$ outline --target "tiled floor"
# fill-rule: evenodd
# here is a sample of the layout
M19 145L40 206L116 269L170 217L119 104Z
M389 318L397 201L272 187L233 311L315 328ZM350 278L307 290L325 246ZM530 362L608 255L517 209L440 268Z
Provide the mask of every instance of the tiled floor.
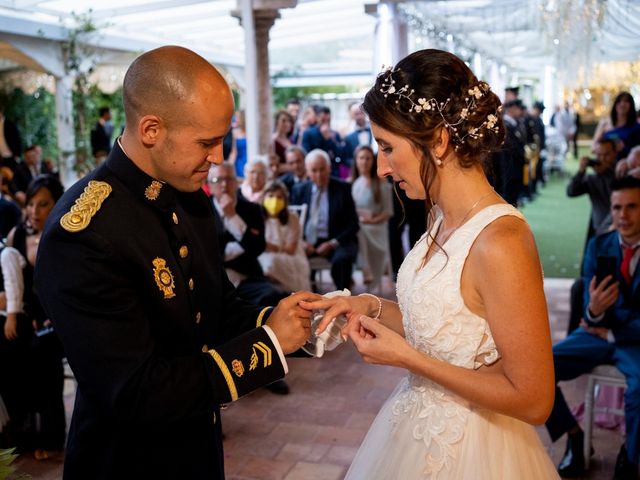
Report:
M341 480L378 409L393 389L403 372L395 368L366 365L352 347L346 346L328 354L322 359L289 359L290 373L287 379L293 393L287 396L277 396L265 390L258 391L229 406L223 413L227 479L232 480ZM611 479L616 454L623 439L619 433L597 428L594 435L595 454L588 479ZM571 282L567 280L547 279L545 283L554 342L563 338L567 322L569 289ZM61 478L61 458L38 462L24 455L17 463L20 471L31 475L33 479L52 480ZM579 404L584 392L584 378L563 384L563 389L571 404ZM544 427L538 430L554 461L558 461L564 451L564 439L552 446ZM388 282L382 287L386 297L394 296L393 286ZM71 411L74 391L70 390L66 398L69 411ZM360 293L363 287L356 287L356 293Z

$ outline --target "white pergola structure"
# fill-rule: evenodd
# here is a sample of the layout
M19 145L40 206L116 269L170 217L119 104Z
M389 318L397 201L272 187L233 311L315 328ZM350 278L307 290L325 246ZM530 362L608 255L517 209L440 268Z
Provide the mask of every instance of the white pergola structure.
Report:
M577 82L576 65L582 65L587 72L590 63L605 60L640 61L640 0L433 0L108 0L0 0L0 67L17 64L36 71L49 73L55 77L60 152L64 152L65 182L71 181L74 142L71 118L71 87L73 80L65 70L60 48L75 20L74 14L90 13L90 18L99 28L99 33L90 39L96 49L98 65L119 65L121 72L139 52L167 44L183 45L197 52L219 67L244 91L243 106L247 113L250 154L266 152L271 130L270 85L327 85L348 84L369 85L382 64L393 64L409 51L430 46L451 50L467 61L478 75L492 84L496 92L501 93L502 87L524 80L538 82L536 96L551 105L555 103L563 83Z

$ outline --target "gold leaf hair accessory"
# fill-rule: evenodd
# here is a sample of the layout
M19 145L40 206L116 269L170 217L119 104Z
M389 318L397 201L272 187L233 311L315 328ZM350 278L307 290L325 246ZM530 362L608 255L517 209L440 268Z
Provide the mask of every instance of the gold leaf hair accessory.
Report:
M415 90L407 84L398 88L393 75L401 70L388 67L379 75L382 79L380 91L386 99L390 96L397 97L395 101L399 108L401 99L405 101L410 105L407 113L434 113L439 115L454 140L456 150L465 143L467 136L476 139L483 136L482 129L498 134L499 129L497 125L499 116L503 108L499 106L494 114L489 114L483 123L477 127L469 127L465 129L463 124L477 107L477 101L490 92L490 86L485 82L481 81L468 89L465 99L465 105L462 109L458 118L450 121L445 117L444 113L450 101L449 97L443 102L439 102L434 98L415 98Z

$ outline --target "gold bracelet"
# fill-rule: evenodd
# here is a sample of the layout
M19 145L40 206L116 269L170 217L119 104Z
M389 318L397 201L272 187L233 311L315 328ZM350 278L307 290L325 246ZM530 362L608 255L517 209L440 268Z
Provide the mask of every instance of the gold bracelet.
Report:
M377 321L380 317L382 309L382 303L381 299L377 296L373 294L365 292L365 293L360 294L359 296L368 296L373 298L377 300L378 304L378 309L376 315L372 318Z

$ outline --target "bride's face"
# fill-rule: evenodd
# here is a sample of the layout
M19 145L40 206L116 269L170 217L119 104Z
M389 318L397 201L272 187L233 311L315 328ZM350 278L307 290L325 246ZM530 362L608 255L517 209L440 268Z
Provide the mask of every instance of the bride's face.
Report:
M379 146L378 157L378 166L377 173L379 177L391 176L395 182L399 182L398 186L404 190L409 198L414 199L425 199L426 195L420 173L420 166L421 158L405 138L394 134L377 125L372 123L371 126L373 134Z

